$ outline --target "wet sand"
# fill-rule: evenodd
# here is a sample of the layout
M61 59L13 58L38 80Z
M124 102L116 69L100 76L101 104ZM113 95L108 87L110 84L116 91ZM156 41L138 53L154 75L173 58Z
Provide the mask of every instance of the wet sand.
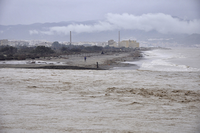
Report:
M161 71L139 70L111 70L97 71L91 69L96 69L96 59L99 63L100 69L110 69L117 66L123 66L128 65L120 62L140 59L142 58L128 53L120 53L122 54L94 55L87 55L87 60L84 62L84 56L74 56L39 59L45 62L49 61L60 62L65 62L65 65L39 64L27 64L9 65L21 69L9 68L5 68L7 64L1 64L0 66L6 65L0 69L0 132L80 132L121 132L126 133L130 132L145 133L149 132L156 133L172 133L176 132L187 133L200 133L200 72L198 71ZM63 70L55 70L55 68L49 69L37 69L43 67L58 67L79 67L88 68L92 70ZM36 69L23 69L22 65L26 68L38 68Z
M36 68L53 69L87 69L102 70L109 69L115 67L124 67L135 66L136 68L136 65L124 63L121 63L127 61L132 61L136 60L141 59L141 57L140 52L136 51L137 52L125 52L127 53L121 52L109 53L105 54L95 53L90 54L74 55L68 55L57 57L45 58L41 58L34 60L25 60L28 62L34 62L37 60L39 60L41 62L50 61L56 63L46 64L37 64L33 63L25 64L6 64L1 63L0 66L0 68L33 68L38 69ZM85 62L84 57L86 57L86 61ZM97 66L97 61L98 63L98 69ZM58 63L62 62L62 64L60 64Z

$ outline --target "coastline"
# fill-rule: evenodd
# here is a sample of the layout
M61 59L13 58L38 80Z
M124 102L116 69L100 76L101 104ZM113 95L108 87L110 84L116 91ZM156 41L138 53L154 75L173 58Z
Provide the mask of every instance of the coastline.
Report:
M8 64L4 63L7 61L1 61L4 62L0 64L0 68L17 68L36 69L65 69L84 70L89 70L87 69L94 70L107 70L111 69L115 67L125 67L138 66L133 64L123 63L126 61L134 61L142 59L142 56L141 51L143 50L133 50L135 51L125 52L111 52L103 54L97 53L86 54L78 55L64 55L57 57L46 58L44 57L33 60L22 60L26 62L30 62L32 63L20 64ZM44 62L43 64L39 64L35 63L36 61L40 62ZM53 62L55 63L50 63L48 64L45 62ZM84 57L86 57L86 61L85 62ZM98 63L98 68L97 65L97 61ZM62 61L62 64L58 64L61 63ZM17 60L12 60L15 61Z
M1 89L0 98L1 102L1 112L2 124L1 132L31 132L38 132L42 131L47 132L139 132L156 132L165 133L166 131L173 132L200 132L199 124L200 118L199 112L200 110L200 92L199 88L200 84L200 71L174 71L158 70L156 65L154 70L142 69L137 61L142 62L151 61L155 59L165 60L162 55L168 53L178 53L173 51L161 51L161 55L150 49L149 51L139 50L137 51L145 57L137 57L133 52L107 53L103 55L98 54L77 56L79 55L73 55L51 58L43 58L35 60L29 60L19 61L18 68L21 68L16 70L16 65L9 65L15 67L12 69L0 69ZM125 63L129 63L134 60L133 64L138 64L139 70L134 70L134 68ZM33 61L36 63L26 64L26 68L22 70L23 62ZM94 68L97 60L99 63L99 69ZM53 61L61 65L52 65ZM168 54L167 58L175 57ZM120 70L112 68L118 66ZM87 60L83 61L85 56L87 56ZM106 71L91 71L93 70L104 70ZM14 64L18 61L10 61ZM62 62L68 63L68 66ZM44 64L36 64L39 62ZM167 68L167 65L162 68Z

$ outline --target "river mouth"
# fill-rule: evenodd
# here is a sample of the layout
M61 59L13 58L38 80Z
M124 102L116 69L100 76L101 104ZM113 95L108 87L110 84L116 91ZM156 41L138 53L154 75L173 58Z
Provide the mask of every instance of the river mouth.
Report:
M168 72L136 70L107 70L103 71L89 70L64 70L42 69L22 69L2 68L0 71L0 103L1 131L5 132L90 132L164 132L168 131L170 132L198 132L200 104L200 92L199 88L200 82L200 72Z

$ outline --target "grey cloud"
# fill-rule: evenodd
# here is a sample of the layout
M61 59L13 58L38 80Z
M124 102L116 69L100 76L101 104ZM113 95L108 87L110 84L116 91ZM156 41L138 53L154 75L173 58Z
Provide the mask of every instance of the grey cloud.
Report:
M69 30L70 31L77 33L88 33L95 32L108 31L126 29L133 30L137 29L146 31L155 30L161 33L167 34L170 33L184 33L189 34L196 33L200 33L200 20L198 19L189 21L185 20L180 20L177 18L175 18L170 15L161 13L151 14L152 13L145 14L138 16L131 14L126 13L122 14L116 14L108 13L105 20L92 25L76 24L71 24L67 26L61 26L51 27L46 31L35 31L37 30L30 31L30 34L40 34L38 33L51 35L56 34L65 34L65 35L69 34Z
M66 26L58 27L51 27L49 31L53 33L61 33L68 34L70 30L71 31L78 33L86 32L88 33L95 32L99 32L104 31L117 29L115 27L115 25L113 25L108 22L99 22L96 24L92 25L76 24L72 24L65 27Z
M156 0L0 0L0 24L3 25L29 24L38 23L54 22L67 21L80 21L97 20L104 19L104 15L108 13L113 13L117 14L128 13L136 15L140 15L148 13L160 13L169 14L173 16L177 16L182 18L191 19L200 18L200 1L198 0Z
M151 14L144 14L140 16L136 16L131 14L124 13L126 14L119 15L121 14L108 14L107 17L108 22L112 23L114 25L119 28L124 29L137 29L146 31L155 30L156 30L161 33L186 33L190 34L195 33L200 33L200 20L194 20L187 22L189 21L180 20L169 15L161 13Z
M36 30L30 30L29 33L31 35L40 33Z

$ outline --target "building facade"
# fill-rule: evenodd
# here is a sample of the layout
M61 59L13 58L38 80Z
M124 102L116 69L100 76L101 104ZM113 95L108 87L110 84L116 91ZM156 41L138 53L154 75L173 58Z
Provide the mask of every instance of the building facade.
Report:
M108 43L109 46L113 47L117 47L117 43L113 40L109 40Z
M134 40L124 40L120 42L119 47L133 48L139 47L139 43Z
M0 45L8 45L9 41L6 39L2 39L4 40L0 40Z

